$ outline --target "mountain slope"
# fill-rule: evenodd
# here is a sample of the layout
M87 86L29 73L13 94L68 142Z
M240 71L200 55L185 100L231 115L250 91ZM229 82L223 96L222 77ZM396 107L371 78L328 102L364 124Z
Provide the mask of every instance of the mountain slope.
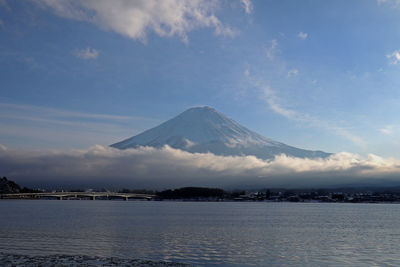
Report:
M253 155L263 159L269 159L282 153L291 156L306 158L326 157L331 154L320 151L313 151L296 148L270 139L262 136L244 127L210 107L195 107L187 110L174 118L163 123L158 126L143 132L137 135L110 146L120 149L134 148L140 146L144 146L161 147L167 144L172 147L194 153L195 152L205 153L210 152L219 155Z

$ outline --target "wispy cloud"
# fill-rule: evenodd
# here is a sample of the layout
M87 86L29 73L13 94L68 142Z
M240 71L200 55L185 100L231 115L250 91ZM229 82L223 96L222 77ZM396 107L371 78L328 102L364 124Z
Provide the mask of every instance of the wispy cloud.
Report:
M26 112L26 114L30 114L37 113L46 114L46 116L71 117L79 118L96 119L119 120L145 119L141 117L134 117L124 116L105 114L87 113L83 112L71 111L60 109L46 107L30 105L26 105L0 102L0 109L2 109L4 115L4 112L7 113L7 111L18 110Z
M336 135L341 136L348 140L349 140L356 145L360 147L365 147L365 141L360 137L350 132L348 129L328 123L319 121L321 126L323 126L325 129L333 131Z
M266 50L266 54L267 58L271 60L274 59L276 53L278 49L278 43L276 39L274 39L270 41L270 45L269 46Z
M245 76L245 77L249 77L250 73L250 72L249 68L246 68L243 73Z
M9 12L11 11L11 7L9 5L6 0L0 0L0 5L1 7Z
M148 0L124 1L92 0L62 0L58 1L50 0L37 0L36 3L45 8L49 8L57 15L66 18L94 23L102 29L111 30L135 40L140 40L144 43L147 38L147 34L151 31L162 37L166 37L179 36L184 42L188 42L188 33L194 29L199 28L213 28L216 35L232 37L236 35L237 31L226 25L224 25L216 15L217 10L219 5L217 1L210 1L202 0L190 1L172 0L168 1Z
M76 50L75 49L74 54L77 58L85 59L86 60L97 59L99 55L99 51L93 48L88 47L85 49L80 50Z
M284 107L279 103L279 99L276 95L274 91L268 86L262 86L264 87L260 87L261 91L262 95L261 93L262 98L274 112L287 118L293 120L297 120L300 118L297 118L297 113L293 110Z
M288 71L287 75L288 77L297 76L299 73L298 69L292 69Z
M264 160L251 156L219 156L209 153L191 153L166 146L160 149L148 147L141 147L136 149L120 150L96 145L86 150L64 151L37 151L5 149L0 148L0 172L19 183L38 186L42 184L50 185L85 186L105 186L120 187L124 186L154 188L158 189L167 187L194 186L216 186L220 187L255 186L286 186L290 187L319 186L337 186L360 182L365 183L371 181L379 184L385 182L389 179L400 184L400 161L390 158L383 158L372 154L365 158L349 153L344 152L336 154L324 159L309 159L289 157L285 155L280 155L271 160Z
M297 36L301 39L303 40L307 39L308 35L308 34L303 32L299 32Z
M333 121L322 118L314 114L310 114L294 109L287 98L283 99L279 96L279 91L270 86L270 82L267 82L268 78L264 78L265 72L259 71L258 73L253 71L254 73L247 72L248 75L244 75L247 83L249 84L251 88L255 89L255 94L259 96L257 97L267 104L268 108L277 114L290 120L312 128L319 129L331 134L341 137L351 142L357 146L365 149L366 145L365 141L358 135L352 132L352 128L345 125L344 126L342 121ZM289 79L283 79L286 78L290 78L299 75L300 71L294 68L292 69L288 68L288 63L279 58L274 61L274 68L278 70L274 74L274 84L277 81L287 83ZM272 39L266 53L267 58L271 60L275 58L275 55L278 51L278 40ZM316 80L312 80L311 82L314 86L319 82ZM263 67L257 67L260 69Z
M392 54L388 54L385 56L389 59L390 63L390 64L397 65L400 61L400 50L396 50L391 53Z
M365 147L365 143L362 138L352 133L344 127L339 126L332 122L327 121L311 115L300 112L285 106L281 104L282 102L274 90L263 82L252 77L249 78L250 83L258 89L260 93L260 97L268 106L271 110L280 115L284 117L293 121L308 125L308 126L325 130L329 132L342 137L350 141L356 145L360 147Z
M8 126L6 127L0 127L0 139L5 140L17 140L17 145L29 141L29 146L35 146L35 144L40 144L46 147L75 147L92 145L96 143L109 144L137 133L139 129L134 129L132 125L144 124L149 126L158 123L159 121L151 118L122 116L118 115L89 113L28 105L23 105L0 102L0 124Z
M252 0L240 0L241 3L244 9L247 14L251 14L253 10L253 5L251 1Z
M395 7L398 7L400 4L400 0L377 0L377 4L380 5L386 4L390 4Z

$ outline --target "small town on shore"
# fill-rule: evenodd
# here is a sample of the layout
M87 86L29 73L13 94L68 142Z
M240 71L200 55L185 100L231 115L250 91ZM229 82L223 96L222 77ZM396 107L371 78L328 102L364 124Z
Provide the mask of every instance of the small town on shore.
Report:
M81 200L89 199L96 200L152 200L157 201L170 200L193 201L237 201L280 202L343 203L400 203L400 187L384 188L374 188L370 187L360 188L336 188L314 189L290 189L276 188L256 190L233 190L229 191L217 188L195 187L187 187L157 191L151 190L123 189L111 191L106 189L83 189L57 190L31 189L26 187L22 187L13 181L4 177L0 179L0 199L48 199ZM65 196L61 198L58 196Z

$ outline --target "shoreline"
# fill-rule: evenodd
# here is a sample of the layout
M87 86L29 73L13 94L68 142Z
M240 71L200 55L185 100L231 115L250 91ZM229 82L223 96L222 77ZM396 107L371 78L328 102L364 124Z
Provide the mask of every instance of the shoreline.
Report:
M36 256L21 254L0 252L0 265L3 266L74 266L157 266L161 267L168 266L192 266L192 265L181 263L165 261L159 261L136 259L124 259L116 257L102 257L98 256L76 255L52 254L44 256Z
M218 203L222 202L231 203L295 203L302 204L300 203L309 204L319 204L317 203L326 204L326 203L333 204L400 204L400 201L375 201L371 200L365 201L331 201L309 200L294 201L286 200L236 200L228 199L210 200L188 199L174 199L152 200L137 200L139 199L125 201L120 199L97 199L94 201L107 201L130 202L197 202ZM0 198L0 202L5 201L27 201L25 200L34 201L84 201L92 202L95 200L85 199L64 199L60 200L51 198Z

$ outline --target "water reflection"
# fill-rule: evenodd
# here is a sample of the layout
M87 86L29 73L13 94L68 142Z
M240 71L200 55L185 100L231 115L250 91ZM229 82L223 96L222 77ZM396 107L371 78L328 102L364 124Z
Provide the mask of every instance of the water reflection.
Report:
M323 204L279 203L232 203L184 202L60 201L8 201L0 201L0 251L36 255L61 253L66 254L81 254L97 256L179 261L201 265L222 265L315 266L343 266L400 265L400 258L397 254L400 248L400 205L380 204Z

